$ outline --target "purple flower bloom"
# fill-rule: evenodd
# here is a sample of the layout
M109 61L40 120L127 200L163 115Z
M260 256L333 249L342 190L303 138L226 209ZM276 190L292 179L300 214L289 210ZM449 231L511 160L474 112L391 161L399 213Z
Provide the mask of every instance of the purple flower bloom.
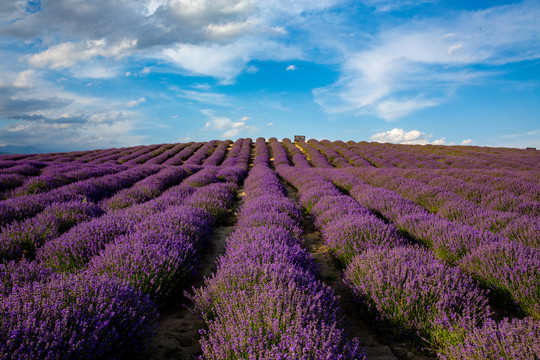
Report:
M0 300L0 313L2 317L0 324L0 358L5 359L15 359L100 358L110 358L138 352L144 349L147 338L154 333L157 314L156 306L145 296L139 292L105 278L72 275L65 277L57 277L45 282L34 282L16 289L8 296Z

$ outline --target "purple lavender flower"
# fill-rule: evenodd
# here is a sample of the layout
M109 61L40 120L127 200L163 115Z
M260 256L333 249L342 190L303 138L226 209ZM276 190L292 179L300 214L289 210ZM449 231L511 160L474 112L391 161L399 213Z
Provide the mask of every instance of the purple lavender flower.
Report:
M540 319L540 251L530 248L518 243L498 242L500 243L489 243L472 250L470 254L464 257L459 264L461 268L470 273L480 281L494 290L494 292L502 302L511 307L515 305L524 313L536 319Z
M453 339L462 337L464 333L486 320L490 314L486 293L478 288L473 280L457 268L449 267L433 257L427 250L412 246L400 246L391 248L370 249L355 257L345 272L346 282L363 301L397 334L417 334L433 348L444 349Z
M540 320L535 320L531 318L519 319L511 319L506 318L499 322L489 319L480 327L474 329L466 335L462 341L449 347L444 354L439 354L440 358L450 360L467 360L500 359L517 360L536 359L540 358L540 343L538 340L540 337Z
M0 313L2 317L0 324L0 358L5 359L45 359L70 358L76 359L85 358L111 358L142 351L147 343L147 338L154 333L157 314L156 306L145 296L139 292L105 278L72 275L64 277L57 277L45 282L34 282L15 290L7 297L0 299Z

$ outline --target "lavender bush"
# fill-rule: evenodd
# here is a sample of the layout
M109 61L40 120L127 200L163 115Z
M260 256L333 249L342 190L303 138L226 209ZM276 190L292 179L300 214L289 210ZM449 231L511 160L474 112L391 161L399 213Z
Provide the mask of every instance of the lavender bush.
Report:
M48 359L115 358L130 353L136 353L144 349L147 338L154 333L157 314L156 306L145 296L139 292L104 278L92 277L83 277L71 275L66 277L58 277L46 282L34 282L17 289L0 301L0 358L5 359Z
M524 313L536 319L540 319L540 251L525 246L518 243L489 243L475 249L460 261L460 267L472 274L480 281L494 290L500 300L507 306L515 305Z
M345 273L346 280L356 294L385 322L389 324L388 328L397 333L416 334L434 348L446 354L446 347L463 337L466 332L487 320L490 313L486 293L478 288L473 280L458 269L447 266L433 257L428 251L415 247L404 247L370 249L357 256L350 264Z
M98 206L92 203L77 201L71 201L63 203L54 203L46 208L42 213L35 217L25 221L13 223L4 228L0 236L0 259L18 259L23 256L33 259L35 255L35 251L45 243L57 237L78 223L103 215L103 210Z
M538 340L540 337L540 320L535 320L531 318L506 320L505 319L498 323L493 320L489 320L484 323L482 327L476 328L469 332L461 342L449 347L446 354L440 354L440 358L451 360L482 360L486 359L490 360L509 359L536 359L540 358L540 343Z
M226 254L218 260L218 271L205 281L205 286L196 290L190 296L194 303L195 311L201 315L206 327L201 331L201 345L205 359L230 359L247 358L270 359L355 359L364 358L357 341L349 341L339 326L341 319L338 301L330 288L317 280L313 261L300 245L301 225L301 213L298 205L285 197L285 192L274 173L267 166L268 153L260 149L267 146L258 140L255 161L257 165L251 171L245 182L246 202L240 211L235 230L227 239Z

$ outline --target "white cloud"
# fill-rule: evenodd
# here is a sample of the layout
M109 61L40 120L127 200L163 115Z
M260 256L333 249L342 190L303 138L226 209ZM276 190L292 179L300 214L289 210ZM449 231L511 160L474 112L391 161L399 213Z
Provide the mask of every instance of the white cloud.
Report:
M178 97L196 101L201 103L208 104L223 106L232 106L233 100L224 94L211 92L206 92L190 90L180 90L177 94Z
M218 78L222 84L231 84L237 76L247 68L246 66L249 61L255 58L262 60L267 60L271 58L275 60L285 60L301 55L293 48L288 47L271 40L263 40L252 38L245 38L226 44L216 44L218 43L196 45L190 44L181 44L173 48L168 48L163 51L163 58L168 61L194 74L200 74L213 77Z
M98 61L95 62L80 64L73 66L70 70L75 78L86 79L109 79L114 78L121 75L121 69L116 66L110 66L107 64Z
M189 135L182 136L177 139L177 142L183 143L192 142L190 141L195 141L195 139L192 135L188 134Z
M431 143L434 145L445 145L447 142L445 137L443 137L443 138L435 140Z
M535 147L540 149L540 129L537 129L524 132L508 134L501 135L500 139L490 140L496 142L492 145L497 146L514 147L518 148L531 147ZM503 141L499 140L502 139Z
M127 102L126 105L128 107L135 107L141 104L142 103L146 102L146 101L145 97L141 97L141 98Z
M417 130L405 131L404 129L394 128L394 129L384 132L377 133L371 136L370 139L372 141L379 142L383 142L402 144L415 144L424 145L429 144L442 145L446 144L446 138L437 139L432 141L430 140L433 136Z
M384 28L381 33L373 38L370 46L359 51L350 50L345 46L341 78L332 85L314 90L315 101L329 113L349 112L356 114L375 114L386 120L394 120L426 107L436 106L449 100L459 88L465 85L484 83L488 76L486 71L477 70L472 65L500 66L509 63L540 58L540 7L537 2L525 2L518 4L496 7L485 10L466 12L442 18L418 20L393 28Z
M222 23L234 21L240 18L248 16L256 10L256 2L252 0L169 0L168 7L175 18L189 23L201 26L210 23Z
M48 67L52 69L59 69L72 67L79 62L90 60L96 56L111 57L121 57L127 55L137 44L137 40L133 39L125 39L112 45L107 45L106 38L102 39L76 43L68 42L58 44L50 47L46 50L40 53L28 56L27 58L28 62L31 66L41 68Z
M456 52L463 47L463 43L461 41L459 44L453 45L448 48L447 53L450 55L454 54Z
M259 70L259 68L253 65L249 65L246 69L246 72L250 74L254 74L258 72Z
M215 44L209 45L200 45L182 44L174 48L165 49L163 53L165 59L184 69L192 73L221 78L223 83L229 83L242 71L244 66L249 60L248 56L245 53L245 47L235 44L219 45Z
M364 3L369 6L375 7L378 10L376 11L385 12L398 10L404 8L408 8L422 5L426 3L433 3L439 0L398 0L400 1L392 0L363 0Z
M3 34L30 41L39 40L40 46L46 46L41 52L25 56L27 63L36 68L69 69L76 65L102 58L120 59L130 55L156 60L164 60L190 74L210 76L219 79L224 83L232 83L235 77L244 71L253 72L257 68L247 65L253 59L281 61L304 58L304 45L290 41L288 28L305 26L306 18L339 4L346 0L279 0L271 1L249 0L142 0L122 1L94 0L82 6L73 0L51 1L38 9L22 0L14 0L0 6L0 24ZM126 75L126 69L120 69L115 76Z
M461 144L462 145L471 145L473 141L471 140L473 139L466 139L462 141Z
M76 149L85 149L140 145L148 136L135 133L137 121L133 121L137 114L124 112L113 111L96 112L89 114L67 113L55 119L42 115L36 116L36 120L23 121L5 126L0 129L0 142L10 144L20 144L31 145L43 150L64 151L70 151Z
M256 21L247 20L247 21L231 23L223 24L209 24L206 29L206 33L209 39L219 42L227 41L227 40L236 38L244 34L252 32L256 27L258 25Z
M31 87L34 83L34 78L36 74L35 70L29 69L31 70L26 70L19 73L15 79L13 83L14 87L19 88L26 88Z
M293 64L291 65L289 65L286 69L286 71L293 71L299 69Z
M204 126L203 130L217 130L221 132L221 136L227 138L233 138L244 132L251 133L259 130L257 126L245 124L246 122L252 118L245 116L235 121L227 117L219 116L215 116L212 111L208 110L203 110L200 112L209 117L209 119Z
M397 100L392 98L387 100L381 101L376 105L376 109L375 111L378 116L389 121L395 120L405 116L419 109L423 108L437 105L436 101L428 100L423 100L418 98L414 99Z
M146 75L150 73L151 71L151 67L145 67L140 71L135 73L128 71L124 73L125 77L129 77L133 76L134 77L138 77ZM106 69L110 71L112 70L110 69ZM116 72L118 73L120 72L118 71ZM116 71L116 69L114 70Z
M207 83L196 83L198 84L193 84L192 87L197 89L204 90L208 90L212 87Z
M169 0L149 0L146 2L146 6L145 11L143 11L144 16L149 16L154 14L159 7L166 6L168 1Z
M267 126L272 126L275 124L273 122L269 122L268 124L267 122Z

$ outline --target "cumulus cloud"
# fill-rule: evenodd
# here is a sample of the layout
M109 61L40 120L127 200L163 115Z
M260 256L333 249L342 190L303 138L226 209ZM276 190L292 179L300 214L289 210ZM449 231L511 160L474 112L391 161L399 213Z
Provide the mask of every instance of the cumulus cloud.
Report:
M473 141L471 140L473 139L466 139L462 141L461 144L462 145L471 145Z
M293 64L291 65L289 65L286 69L286 71L293 71L299 69Z
M235 121L227 117L219 116L215 116L212 111L208 110L202 110L201 112L209 118L204 127L203 130L216 130L221 132L221 136L227 138L232 138L236 137L241 133L252 133L259 130L259 128L253 125L246 124L246 122L252 118L245 116Z
M500 66L509 63L540 58L540 5L536 2L525 2L517 4L455 14L442 18L420 20L404 24L394 28L385 28L372 41L371 45L359 51L345 51L341 78L332 85L314 90L315 101L330 113L373 114L390 121L406 116L419 109L439 105L449 100L458 89L464 85L485 83L489 74L470 65Z
M438 139L432 141L431 138L434 136L417 130L406 131L403 129L398 128L394 128L394 129L384 132L377 133L371 136L370 139L372 141L386 143L406 144L413 145L413 144L424 145L429 144L442 145L446 144L446 138L442 138Z
M301 47L288 41L280 41L288 35L287 26L291 24L302 24L309 14L322 11L345 1L339 0L310 1L306 0L279 0L268 2L253 0L146 0L121 1L95 0L80 6L79 0L41 0L38 11L31 11L32 5L20 0L2 3L0 10L6 17L0 17L0 34L28 41L39 40L41 51L26 56L27 63L36 68L71 69L74 65L101 58L121 58L132 55L159 60L164 59L190 73L215 77L229 82L240 73L251 68L245 64L254 58L278 60L297 58L302 54ZM210 66L196 61L207 55ZM127 71L118 71L115 75L124 75Z

